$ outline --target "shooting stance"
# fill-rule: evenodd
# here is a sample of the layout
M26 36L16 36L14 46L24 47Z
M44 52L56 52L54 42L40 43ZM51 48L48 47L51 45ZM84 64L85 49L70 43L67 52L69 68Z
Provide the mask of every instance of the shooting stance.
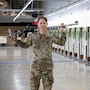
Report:
M54 81L53 76L53 67L54 67L52 59L52 44L54 43L62 46L65 45L66 37L66 28L64 27L61 27L62 33L61 38L58 37L53 34L48 32L47 29L47 27L48 23L46 18L44 17L40 17L38 20L38 28L39 30L37 32L33 33L30 35L29 35L25 41L26 42L23 42L20 40L15 39L14 41L21 47L23 48L27 48L33 45L33 51L35 55L34 55L32 63L30 69L30 90L39 90L40 82L41 77L42 79L42 81L44 90L52 90L52 86ZM64 24L62 25L64 26Z

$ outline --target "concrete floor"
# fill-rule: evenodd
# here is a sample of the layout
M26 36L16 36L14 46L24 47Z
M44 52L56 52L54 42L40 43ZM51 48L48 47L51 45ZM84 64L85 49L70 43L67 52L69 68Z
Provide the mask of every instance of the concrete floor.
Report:
M27 49L23 49L19 47L0 47L0 90L30 90L30 86L29 81L30 83L29 77L29 73L31 60L32 56L32 52L31 48ZM54 80L53 89L51 90L90 90L90 66L86 66L85 64L82 64L77 61L72 61L74 60L66 58L63 56L61 56L57 54L53 53L54 69ZM42 84L41 83L40 90L43 90Z

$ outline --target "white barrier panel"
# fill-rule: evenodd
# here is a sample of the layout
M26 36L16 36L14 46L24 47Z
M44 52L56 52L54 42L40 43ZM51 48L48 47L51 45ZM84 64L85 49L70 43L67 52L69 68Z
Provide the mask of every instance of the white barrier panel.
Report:
M74 48L74 53L77 53L77 58L79 58L79 29L77 27L76 32L76 37L73 39L75 39Z
M68 46L69 40L68 42L69 38L69 31L67 30L66 34L66 38L65 47L65 51L68 51Z
M61 49L61 46L59 45L56 46L58 47L56 48Z
M88 46L89 48L88 47L89 51L88 54L90 58L90 27L89 29L89 35L88 42Z
M69 39L69 52L72 52L73 54L73 41L74 29L72 28L70 33L69 36L70 34Z
M86 30L87 29L83 28L82 33L82 46L81 44L82 53L81 54L83 55L83 59L86 60L86 47L87 43L86 38Z
M61 51L64 50L64 46L61 46Z
M0 36L0 44L7 44L7 36Z
M54 44L54 47L57 48L59 46L56 44Z

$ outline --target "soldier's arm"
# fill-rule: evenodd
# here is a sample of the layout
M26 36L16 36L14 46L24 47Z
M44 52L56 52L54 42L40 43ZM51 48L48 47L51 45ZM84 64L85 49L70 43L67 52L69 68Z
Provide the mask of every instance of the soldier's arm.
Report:
M53 38L53 42L59 45L64 46L65 45L66 37L66 27L63 22L62 24L61 22L60 30L61 28L62 33L61 34L61 38L58 37L54 35Z
M53 43L57 44L61 46L64 46L66 41L66 32L62 32L61 37L62 38L60 38L53 34L53 35L52 39Z
M16 39L15 38L15 42L18 43L16 44L23 48L27 48L31 46L32 45L32 41L30 37L28 37L23 41Z

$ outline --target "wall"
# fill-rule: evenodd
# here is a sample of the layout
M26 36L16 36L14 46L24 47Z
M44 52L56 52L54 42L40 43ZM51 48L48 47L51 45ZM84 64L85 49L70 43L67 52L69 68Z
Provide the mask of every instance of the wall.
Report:
M7 36L7 30L10 28L12 31L13 33L14 31L19 29L20 30L25 30L25 27L23 26L0 26L0 36Z

